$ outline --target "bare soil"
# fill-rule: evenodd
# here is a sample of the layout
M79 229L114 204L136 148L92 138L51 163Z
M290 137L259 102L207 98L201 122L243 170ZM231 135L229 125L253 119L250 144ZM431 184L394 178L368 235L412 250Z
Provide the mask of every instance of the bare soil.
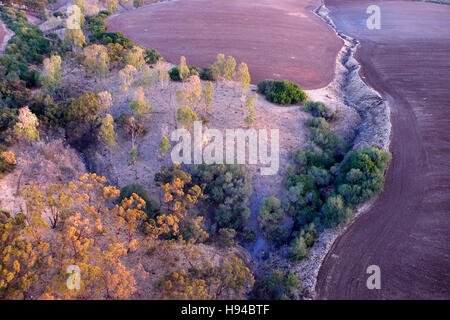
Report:
M170 63L177 63L182 55L186 56L189 64L201 67L209 66L215 59L218 53L234 56L239 61L247 62L255 83L268 78L292 80L307 89L323 88L333 79L335 67L335 58L343 43L325 23L312 12L321 2L317 0L306 0L301 2L292 0L263 0L259 1L221 0L177 0L150 5L116 15L108 18L108 31L121 31L135 42L159 50Z
M450 49L450 6L400 1L369 1L325 0L326 4L339 30L361 41L361 46L357 52L357 59L362 65L361 75L366 82L380 92L390 105L393 130L391 149L393 160L387 174L385 190L368 212L360 216L334 244L320 270L316 290L319 299L450 299L450 221L448 217L450 209L450 169L448 165L450 118L448 111L450 107L450 67L449 63ZM382 13L382 30L370 31L365 27L366 9L371 4L380 5ZM368 290L366 286L366 268L374 264L381 267L381 290Z

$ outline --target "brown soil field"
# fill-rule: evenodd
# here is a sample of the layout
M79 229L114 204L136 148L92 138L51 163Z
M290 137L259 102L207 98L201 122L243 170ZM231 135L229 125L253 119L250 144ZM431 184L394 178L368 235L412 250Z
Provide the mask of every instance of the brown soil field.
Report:
M169 62L177 64L181 55L185 55L189 64L201 67L209 66L215 59L218 53L234 56L237 60L247 62L253 78L253 83L269 78L290 80L298 83L306 89L310 89L323 87L333 79L336 56L342 45L341 41L327 25L311 11L319 5L319 0L306 0L301 2L293 0L268 0L252 1L230 0L177 0L146 6L110 17L108 23L108 31L121 31L135 42L160 51Z
M328 254L320 270L316 290L319 299L450 299L450 167L449 163L450 145L450 18L450 6L403 1L325 0L338 29L362 42L356 57L362 65L361 74L367 83L380 92L390 105L393 130L391 145L393 160L387 174L385 189L370 210L358 218L336 242ZM366 27L366 7L375 3L381 7L381 30L370 31ZM367 275L366 270L369 265L378 265L381 270L381 290L368 290L366 286Z

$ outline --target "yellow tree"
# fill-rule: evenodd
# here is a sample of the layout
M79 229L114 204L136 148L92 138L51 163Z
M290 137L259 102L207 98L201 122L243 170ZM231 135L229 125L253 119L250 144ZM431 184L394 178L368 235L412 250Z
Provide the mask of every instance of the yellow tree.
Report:
M241 90L242 95L245 96L249 90L251 81L251 77L246 63L242 62L239 66L238 71L238 78Z
M106 47L102 45L93 44L84 48L83 51L85 58L83 64L87 72L91 72L93 74L98 77L101 76L106 77L109 71L108 63L109 61L109 56Z
M144 49L138 46L133 46L127 53L125 57L125 63L129 65L131 65L137 69L141 67L145 64Z
M39 131L37 129L39 122L36 116L29 110L28 106L19 109L19 114L18 119L14 127L14 131L17 136L31 142L35 141L39 141L40 139Z
M39 276L46 271L48 267L52 264L51 256L46 255L50 244L43 242L37 243L36 241L27 239L25 235L26 224L24 215L20 214L14 217L9 216L9 214L0 212L0 300L11 299L23 299L30 288L39 281Z

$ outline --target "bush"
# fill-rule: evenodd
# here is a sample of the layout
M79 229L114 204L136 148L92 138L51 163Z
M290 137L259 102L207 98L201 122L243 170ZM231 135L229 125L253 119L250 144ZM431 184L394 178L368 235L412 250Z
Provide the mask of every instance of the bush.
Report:
M274 300L285 300L290 299L297 300L302 286L301 282L295 274L291 273L287 273L280 269L275 269L264 281L264 287L260 292L260 298Z
M265 226L272 224L277 224L285 218L285 213L281 206L280 200L272 196L273 197L264 198L261 205L259 209L259 214L258 219L261 224Z
M285 244L289 237L291 232L289 229L281 225L267 225L265 229L264 235L265 239L273 243L278 246Z
M202 68L200 72L200 78L205 81L217 81L217 74L215 74L211 68Z
M305 240L302 236L299 236L292 240L291 245L291 256L293 260L298 261L303 259L307 257L308 253L307 246Z
M329 129L330 125L329 124L325 119L325 118L320 117L318 118L308 118L305 122L306 126L310 128Z
M145 211L147 214L147 220L152 219L159 215L160 209L159 205L155 200L151 200L145 187L139 184L130 184L120 189L120 201L126 198L130 198L134 192L136 194L146 202L146 206Z
M332 151L335 156L338 157L342 156L347 151L348 147L346 142L339 136L326 129L310 128L311 135L310 136L310 141L324 150L328 150Z
M178 67L173 67L169 72L170 77L172 81L181 81L180 74L179 76L179 71ZM197 76L199 76L199 72L197 68L196 67L188 66L189 72L189 73L188 77L196 75Z
M7 150L7 149L4 145L0 144L0 178L6 173L11 172L15 168L16 160L15 154L12 152Z
M305 92L301 89L299 85L293 83L288 81L264 80L258 84L258 91L261 93L266 95L267 100L275 103L282 104L294 104L305 101L307 97Z
M372 147L368 147L352 153L348 154L342 162L337 179L338 189L338 193L342 195L350 206L355 206L363 203L369 200L380 192L383 187L384 181L384 172L388 163L392 157L390 153Z
M314 117L319 117L323 118L328 121L333 121L337 119L337 115L336 114L331 112L331 110L327 107L326 107L324 103L320 102L317 102L309 101L305 103L304 107L304 111L311 113Z
M353 213L352 210L345 205L344 198L340 195L332 195L328 197L326 202L322 208L323 216L323 222L325 227L332 228L336 227L345 221L352 217Z
M204 194L208 196L209 201L215 210L213 219L217 223L219 228L227 228L242 231L243 223L250 216L249 201L252 193L251 180L251 176L247 171L244 166L236 165L231 165L220 164L216 165L195 165L191 168L192 182L204 188Z
M163 56L157 51L153 49L151 49L145 48L145 53L144 51L145 57L144 56L146 63L154 64L155 63L163 59Z

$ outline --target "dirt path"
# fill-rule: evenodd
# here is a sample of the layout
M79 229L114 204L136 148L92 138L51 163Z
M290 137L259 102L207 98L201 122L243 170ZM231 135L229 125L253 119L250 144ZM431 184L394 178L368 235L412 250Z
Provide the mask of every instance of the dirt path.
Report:
M190 64L198 66L209 66L220 52L236 57L237 61L247 61L254 83L267 78L287 79L298 82L306 89L320 88L326 85L333 79L335 67L335 57L343 44L328 26L311 11L321 2L317 0L268 0L252 1L230 0L180 0L146 6L108 18L108 30L121 31L136 42L158 50L164 55L169 62L178 63L180 56L185 55Z
M339 30L362 41L356 57L362 64L362 77L387 99L391 107L393 130L391 149L394 157L387 174L385 190L368 212L358 218L350 228L337 240L327 256L319 273L317 288L318 298L325 299L450 299L450 168L448 158L450 151L450 88L450 6L398 1L362 1L325 0ZM382 14L382 29L377 31L370 31L365 27L366 9L371 4L380 5ZM374 264L381 267L381 290L368 290L366 286L366 267Z

